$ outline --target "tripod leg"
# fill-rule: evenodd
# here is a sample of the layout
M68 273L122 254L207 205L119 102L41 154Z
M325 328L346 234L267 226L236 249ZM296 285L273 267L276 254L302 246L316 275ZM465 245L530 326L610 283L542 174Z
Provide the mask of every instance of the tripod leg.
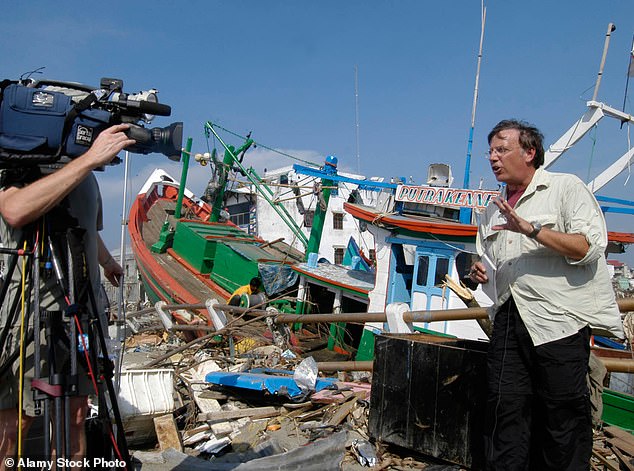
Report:
M120 456L126 463L128 471L134 469L131 465L131 461L117 400L117 396L112 379L112 367L109 362L108 351L102 324L97 314L93 314L93 324L96 328L98 347L104 359L104 365L109 365L109 371L105 371L103 375L103 380L106 386L112 409L113 418L116 426L118 450ZM88 294L92 308L91 313L98 313L95 295L92 289L89 289Z
M43 456L47 459L51 457L51 435L50 431L51 423L50 398L46 397L43 401L43 418L44 424L43 428L44 444L44 454Z
M65 387L65 395L64 399L65 405L64 415L65 443L65 453L68 458L72 457L71 448L71 440L70 436L71 428L71 393L74 397L77 387L73 383L77 377L77 332L75 324L71 320L69 328L70 332L70 377L72 382Z

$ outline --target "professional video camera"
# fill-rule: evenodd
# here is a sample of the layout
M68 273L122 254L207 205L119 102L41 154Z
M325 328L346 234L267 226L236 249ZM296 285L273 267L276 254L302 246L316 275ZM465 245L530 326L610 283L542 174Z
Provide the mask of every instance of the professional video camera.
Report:
M0 84L0 168L26 167L45 164L64 163L86 152L99 133L111 125L129 123L130 127L126 134L137 142L126 151L143 154L158 152L177 162L180 158L182 142L182 122L175 122L166 127L144 128L143 123L149 124L155 115L166 116L171 115L171 107L158 103L155 89L134 94L123 93L123 80L102 77L99 88L71 82L23 80L19 81L5 81Z

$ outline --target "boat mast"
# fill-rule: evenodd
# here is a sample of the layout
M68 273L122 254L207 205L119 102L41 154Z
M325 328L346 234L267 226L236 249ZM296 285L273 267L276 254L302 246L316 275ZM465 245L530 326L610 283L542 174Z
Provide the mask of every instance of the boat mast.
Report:
M337 176L337 171L338 159L331 155L326 157L325 164L323 168L324 175L321 182L321 197L315 208L310 236L307 244L305 257L307 262L311 253L315 253L318 256L321 239L331 193L335 182L327 177L332 176Z
M486 8L484 5L484 1L482 0L481 7L481 31L478 56L474 92L472 108L471 123L468 141L468 146L465 167L463 186L464 189L468 189L470 185L470 165L473 141L476 111L479 88L479 79L483 49L483 43L486 18ZM466 209L460 209L460 222L470 224L471 215L471 211Z
M359 125L359 108L358 85L358 67L359 66L355 65L354 70L354 76L355 98L355 127L356 147L357 173L360 174L360 150Z
M182 164L181 177L179 186L179 190L176 203L174 216L177 220L181 218L182 204L184 193L185 191L190 157L192 145L192 138L188 138L185 149L182 152Z
M592 101L596 101L603 73L605 63L610 41L611 33L615 31L616 27L613 22L608 24L608 25L601 62L599 71L592 99Z

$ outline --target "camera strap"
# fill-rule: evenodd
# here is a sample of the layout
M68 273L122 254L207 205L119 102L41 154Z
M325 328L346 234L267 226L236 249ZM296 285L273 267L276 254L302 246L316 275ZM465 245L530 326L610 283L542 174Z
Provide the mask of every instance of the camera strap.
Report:
M61 157L65 145L65 141L71 130L73 124L76 118L93 104L97 102L98 98L94 92L91 92L71 108L67 114L64 120L62 135L64 137L56 154L56 158Z

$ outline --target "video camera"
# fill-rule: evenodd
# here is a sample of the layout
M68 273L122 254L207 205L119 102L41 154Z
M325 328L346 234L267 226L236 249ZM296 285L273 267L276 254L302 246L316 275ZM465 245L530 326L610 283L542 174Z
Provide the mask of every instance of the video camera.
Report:
M0 85L0 168L24 167L64 162L86 152L101 131L115 124L128 123L131 127L125 132L129 137L136 140L136 144L125 149L131 152L143 154L158 152L175 161L180 160L183 122L175 122L164 128L145 128L142 123L150 124L155 115L166 116L171 115L171 107L158 103L155 89L134 94L123 93L123 80L102 77L99 88L71 82L26 80L22 81L3 81Z

